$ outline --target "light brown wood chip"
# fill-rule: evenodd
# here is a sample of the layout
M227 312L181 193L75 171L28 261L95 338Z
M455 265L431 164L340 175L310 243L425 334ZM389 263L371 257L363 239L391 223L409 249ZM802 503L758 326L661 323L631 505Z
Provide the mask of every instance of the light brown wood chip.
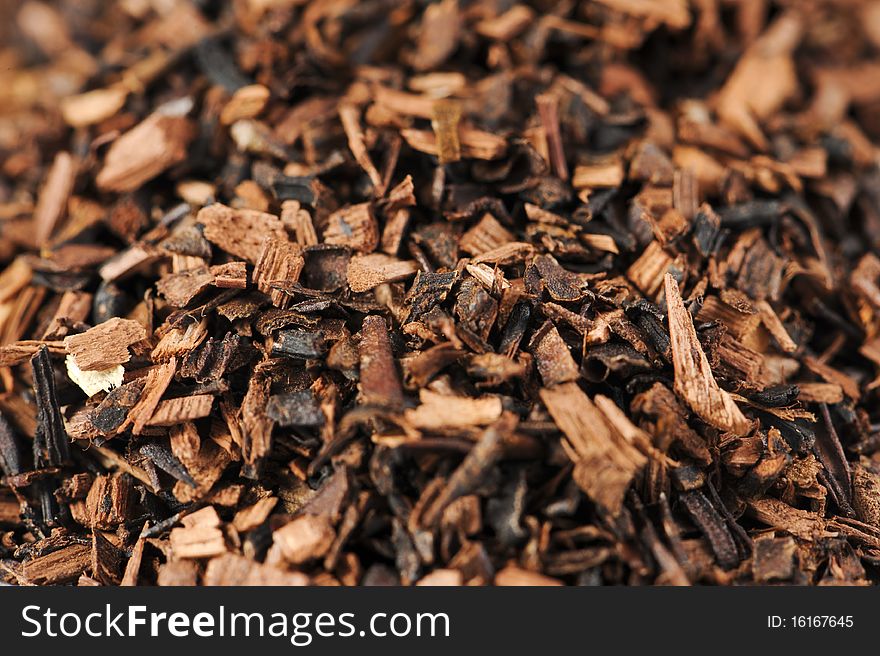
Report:
M367 291L385 283L403 280L415 274L419 270L416 262L408 260L404 261L381 253L373 253L365 255L355 255L349 261L347 272L348 283L353 292L359 293Z
M536 333L531 342L529 349L535 357L539 373L545 385L550 386L560 383L573 381L579 379L579 370L566 344L553 323L547 321Z
M98 89L63 98L60 103L61 114L67 124L73 127L83 127L101 122L115 115L124 105L128 96L128 90L120 85L111 87Z
M136 435L140 434L153 414L162 396L176 373L177 360L172 356L169 361L161 365L151 368L147 376L142 393L135 406L131 408L125 422L119 430L124 431L128 426L132 426L132 432Z
M329 217L327 227L324 233L324 241L329 244L343 245L364 253L372 252L378 244L379 238L378 225L374 217L369 203L361 203L343 208L335 212Z
M186 397L180 397L163 401L158 405L152 417L148 420L147 425L154 426L172 426L204 417L210 414L214 399L212 395L205 394Z
M301 564L324 556L330 548L336 536L330 521L324 517L305 513L272 533L274 545L278 547L285 560L292 564Z
M156 284L156 288L169 304L175 307L183 307L199 294L215 282L215 277L208 267L204 265L196 268L169 274L160 279Z
M318 239L311 216L307 210L301 207L301 204L295 200L285 200L281 206L281 220L288 232L292 233L297 243L303 246L308 246L318 244Z
M262 85L256 84L242 87L237 90L223 108L220 115L220 122L224 125L230 125L239 120L255 118L265 107L271 95L270 90Z
M739 435L748 434L751 424L727 392L719 387L711 371L708 360L700 344L690 315L685 308L677 283L670 273L665 274L665 291L668 309L669 328L675 376L674 389L699 417L716 428Z
M767 147L767 141L757 121L769 117L798 91L798 79L792 53L799 44L806 26L799 12L793 10L784 13L753 43L739 61L718 95L718 114L725 123L737 130L756 147L762 150Z
M368 176L376 190L381 190L383 185L382 177L371 160L365 143L364 134L360 124L360 111L356 106L349 103L341 103L338 108L339 116L348 140L349 147L357 162Z
M35 557L24 563L22 570L23 577L28 583L36 585L51 585L70 582L74 580L89 567L91 560L91 546L82 544L71 544L61 549Z
M270 496L262 499L253 504L238 511L235 516L232 523L236 530L242 533L258 527L268 518L269 514L278 502L278 498Z
M287 239L283 223L274 215L254 210L232 208L221 204L216 203L200 210L197 216L197 221L205 226L204 237L227 252L255 264L261 254L264 241L268 236L282 241Z
M466 253L476 256L489 252L506 244L513 242L515 238L507 229L490 214L486 213L475 225L464 233L460 239L459 246Z
M107 153L103 167L96 177L96 184L101 190L122 192L135 190L154 177L186 158L188 145L195 133L192 123L186 118L155 113L114 141Z
M436 138L439 163L444 164L460 160L461 156L461 147L458 135L458 127L462 112L460 103L454 100L446 99L441 99L434 102L432 109L432 118L431 122Z
M266 565L232 553L227 553L210 560L207 565L203 580L205 586L305 586L309 584L309 578L304 574Z
M576 165L572 180L572 184L575 189L594 188L616 187L623 183L624 175L624 167L622 161L612 161L614 162L586 165Z
M39 196L33 219L36 233L36 244L41 247L46 246L58 222L63 216L75 181L77 170L76 160L68 152L58 152L55 157Z
M462 157L467 158L487 160L493 160L504 156L507 149L507 143L505 139L495 134L460 125L458 133ZM400 134L413 149L432 155L439 156L440 152L440 146L434 132L415 129L403 129Z
M563 444L575 465L573 476L576 483L596 502L616 514L621 509L625 494L634 476L643 468L647 461L643 454L607 424L603 414L579 387L572 382L541 390L540 395L554 421L566 438Z
M460 428L489 425L500 417L503 409L501 399L495 396L486 396L479 398L445 395L423 388L419 394L421 403L416 409L407 409L404 414L406 419L416 428L425 429Z
M557 579L546 576L539 573L528 570L512 565L508 565L496 573L494 584L497 586L560 586L564 584Z
M176 558L196 559L217 556L226 553L227 549L224 535L220 525L220 519L215 509L209 506L198 511L182 519L184 526L172 530L170 536L172 554Z
M77 366L84 371L104 370L126 362L130 359L128 346L146 338L146 332L143 326L138 322L115 317L80 334L68 336L63 341L68 354L72 355Z
M285 239L277 239L273 237L267 237L263 244L262 250L254 268L253 279L259 290L269 295L272 302L276 307L284 308L288 307L292 299L290 295L272 287L272 282L297 282L304 265L304 260L300 246Z
M235 261L209 267L210 271L214 278L213 285L219 288L226 288L245 289L247 286L247 278L246 263L241 261Z

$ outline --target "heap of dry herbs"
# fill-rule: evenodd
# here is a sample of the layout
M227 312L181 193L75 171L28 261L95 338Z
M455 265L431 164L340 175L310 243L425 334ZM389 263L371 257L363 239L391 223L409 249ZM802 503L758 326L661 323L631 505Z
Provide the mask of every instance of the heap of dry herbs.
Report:
M800 0L423 1L419 0L58 0L3 3L0 38L0 580L17 584L137 585L225 584L630 584L867 583L880 574L880 150L880 2Z

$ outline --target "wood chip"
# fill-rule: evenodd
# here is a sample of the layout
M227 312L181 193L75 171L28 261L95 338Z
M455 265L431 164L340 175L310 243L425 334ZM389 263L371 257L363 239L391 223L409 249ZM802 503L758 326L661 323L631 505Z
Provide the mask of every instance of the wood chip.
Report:
M166 400L158 404L151 418L147 421L146 426L172 426L184 422L208 416L213 405L213 395L197 395Z
M204 237L229 253L255 265L261 253L266 238L272 238L282 241L286 241L286 234L282 223L278 217L259 211L243 209L235 209L216 203L200 210L196 220L205 226Z
M575 465L574 480L591 498L615 514L620 511L626 492L634 476L643 468L647 461L644 455L608 426L602 414L594 404L575 383L570 382L541 390L541 398L559 428L566 437L569 454Z
M698 340L691 318L684 305L675 279L668 272L665 277L665 290L669 313L669 328L675 372L675 390L704 421L720 429L739 435L747 433L751 427L749 420L744 416L728 393L720 388L715 380L706 357Z
M96 177L96 183L102 190L119 192L132 191L187 157L187 147L193 136L193 127L189 120L184 117L155 113L112 143L105 158L104 165Z
M66 337L64 343L66 350L73 358L80 370L87 371L105 370L116 365L128 362L131 356L128 347L146 338L146 332L141 324L135 321L113 318L80 334Z

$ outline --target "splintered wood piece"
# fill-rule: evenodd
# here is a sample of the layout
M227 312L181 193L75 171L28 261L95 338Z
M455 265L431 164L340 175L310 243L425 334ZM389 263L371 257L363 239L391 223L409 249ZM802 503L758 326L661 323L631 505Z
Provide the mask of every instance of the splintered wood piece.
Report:
M263 85L256 84L238 88L220 112L220 122L224 125L230 125L239 120L255 118L263 111L271 95L270 90Z
M514 236L490 214L486 212L476 224L462 235L458 246L465 252L475 256L481 255L503 246L515 240Z
M623 181L625 173L622 161L611 162L587 165L579 165L575 167L572 179L572 186L576 189L618 187Z
M156 408L151 418L147 421L146 426L171 426L208 416L213 405L214 396L210 395L197 395L195 396L174 398L160 402Z
M32 278L32 268L24 257L18 257L11 262L0 274L0 303L3 303L10 299L15 297L21 290L29 284Z
M249 468L248 473L255 476L258 463L271 450L273 423L266 413L266 408L269 398L271 380L261 372L255 372L250 381L247 392L241 406L241 425L243 430L241 447L243 459Z
M826 535L826 521L818 515L804 510L794 508L780 500L772 498L755 499L748 503L748 512L759 521L778 530L783 531L803 540L812 541L820 538Z
M9 367L18 365L26 362L44 346L50 353L57 356L66 354L63 342L36 340L24 340L1 346L0 347L0 367Z
M365 142L363 131L360 124L360 113L357 107L348 103L341 103L338 109L339 116L347 137L349 147L357 162L368 176L377 192L381 192L383 188L383 182L382 177L370 158Z
M208 558L221 555L227 552L225 536L221 528L221 522L214 507L206 507L183 518L184 526L172 530L170 534L170 541L171 551L175 558L188 559L195 559Z
M236 530L242 533L255 529L264 523L272 510L278 504L278 498L269 496L271 497L266 497L247 507L241 509L236 513L232 523Z
M445 395L423 388L419 393L420 405L413 409L407 409L404 413L405 418L416 428L431 430L448 428L453 429L487 425L499 419L502 413L501 399L495 396L488 396L477 398Z
M77 172L77 163L71 154L63 151L56 155L39 196L33 219L36 233L35 237L37 245L41 247L46 247L58 223L63 217L75 180Z
M360 399L363 404L400 408L403 404L403 394L397 369L388 336L388 327L384 318L377 316L369 316L364 319L359 349L360 367Z
M95 479L90 488L86 500L86 506L90 528L105 530L111 530L130 519L135 503L131 477L126 474L117 474L99 476Z
M93 531L91 558L91 569L93 578L101 584L108 586L115 586L120 584L123 571L124 552L115 545L100 531Z
M123 430L130 426L135 435L140 434L153 415L163 395L174 377L177 367L177 360L172 356L169 361L165 363L152 368L147 375L143 390L139 399L129 412L125 421L119 430Z
M198 322L194 320L183 325L179 324L168 330L161 337L158 343L153 350L151 358L155 362L166 362L172 358L185 356L199 345L207 336L207 319Z
M846 395L852 399L858 399L860 396L860 388L858 382L848 375L836 369L812 356L807 355L803 359L803 363L807 369L815 374L827 382L840 386Z
M799 44L806 27L802 15L796 11L788 11L781 14L762 36L754 42L740 59L721 91L717 102L719 115L729 126L737 130L759 150L766 150L767 140L757 121L770 116L798 91L798 80L792 53Z
M686 310L676 280L668 272L665 277L665 291L668 309L669 329L675 375L675 390L700 418L719 429L738 435L745 435L751 428L751 423L741 412L729 394L718 386L696 334L691 316Z
M436 138L438 153L438 159L441 165L457 161L461 158L461 146L458 134L458 128L461 117L461 104L455 100L442 99L434 102L432 109L431 123Z
M82 291L67 291L62 296L60 302L43 334L43 339L57 339L65 337L69 332L71 326L86 320L92 308L93 295Z
M160 279L156 284L157 291L164 297L169 304L175 307L182 307L186 305L202 292L216 282L215 276L205 265L199 267L167 275Z
M236 261L213 266L209 268L210 273L213 277L212 285L219 288L242 289L247 288L247 277L246 262Z
M507 143L505 139L494 134L462 125L458 131L461 157L470 159L487 160L493 160L503 157L507 151ZM439 157L440 149L437 138L434 132L415 129L403 129L400 133L404 140L415 150Z
M188 153L187 148L195 133L192 123L184 117L155 113L113 142L106 155L103 168L99 171L95 180L99 188L106 191L124 192L133 190L185 159Z
M117 255L107 260L99 270L99 274L104 281L111 282L121 280L148 267L163 257L164 255L159 249L147 244L137 243Z
M569 176L559 125L559 117L558 112L559 98L552 94L543 94L536 96L535 100L547 143L550 157L550 163L556 175L563 180L567 180Z
M348 285L354 293L362 293L386 283L404 280L415 274L419 269L418 264L413 261L400 260L381 253L373 253L365 255L354 255L349 261L347 271Z
M146 332L141 324L136 321L113 318L90 329L83 333L66 337L64 343L66 350L73 358L79 370L88 371L104 370L129 361L130 357L129 346L146 338Z
M202 582L206 586L306 586L310 584L309 577L302 573L286 570L279 567L268 566L248 558L231 553L227 553L211 559L207 565Z
M253 272L253 281L259 290L269 295L273 305L282 308L288 307L291 302L291 296L278 289L271 287L274 282L294 283L298 281L304 265L304 260L301 247L288 241L267 237L264 243Z
M138 585L139 574L143 558L143 554L146 543L146 539L145 535L149 528L149 521L144 526L144 527L134 546L130 557L127 562L119 585L123 587L132 587Z
M371 203L362 203L341 209L331 215L328 219L327 227L324 232L324 243L347 246L356 251L364 253L371 253L377 247L379 239L378 225L373 215Z
M674 174L673 191L673 205L687 221L692 221L696 215L700 205L699 188L696 176L691 169L676 170Z
M230 254L243 259L252 264L256 263L262 251L265 238L272 238L283 241L287 239L284 225L278 217L264 212L246 209L236 209L215 203L199 210L196 220L204 226L204 237Z
M420 24L416 48L412 63L416 70L423 71L430 70L442 65L455 49L459 40L462 21L458 0L443 0L433 3L425 10Z
M56 550L33 558L25 562L22 569L23 579L28 583L35 585L55 585L73 582L90 566L92 549L90 545L86 544L73 543Z
M325 517L309 514L303 514L273 532L273 544L280 552L285 561L294 565L299 565L323 557L332 545L336 535L329 520Z
M853 500L852 505L858 519L880 530L880 476L876 473L859 464L853 468L852 476Z
M798 347L791 337L780 319L767 300L760 300L756 304L762 323L773 338L782 350L787 353L792 353L796 351Z
M602 413L575 383L570 382L540 390L540 396L555 423L566 437L568 452L575 465L574 480L592 499L615 514L619 513L627 490L633 478L647 463L646 457L608 426Z
M281 206L281 220L287 230L291 232L299 245L304 247L318 244L319 242L311 216L308 211L302 208L299 201L291 200L285 200Z
M559 334L558 329L548 320L535 334L530 344L530 350L535 357L538 369L545 386L549 387L561 383L576 381L579 377L579 370L566 344Z
M391 217L386 221L381 240L381 250L392 256L397 255L404 238L410 219L410 211L406 209L399 209L392 212Z
M755 540L752 567L753 572L756 582L765 583L776 581L785 581L791 579L795 572L795 561L797 550L797 544L791 537L771 538Z

